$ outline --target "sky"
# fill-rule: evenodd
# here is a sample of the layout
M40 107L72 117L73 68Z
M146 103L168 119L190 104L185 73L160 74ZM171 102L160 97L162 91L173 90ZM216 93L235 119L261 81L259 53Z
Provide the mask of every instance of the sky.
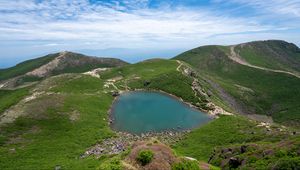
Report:
M189 49L204 45L216 44L221 45L228 45L257 40L280 39L300 45L300 0L172 0L0 0L0 68L9 67L21 61L60 51L73 51L95 56L120 58L130 62L135 62L154 57L169 58Z

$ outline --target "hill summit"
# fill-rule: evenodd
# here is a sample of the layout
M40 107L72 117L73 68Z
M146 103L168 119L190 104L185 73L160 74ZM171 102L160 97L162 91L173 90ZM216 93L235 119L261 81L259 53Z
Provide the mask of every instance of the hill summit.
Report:
M23 83L41 79L47 77L64 73L80 73L84 72L89 71L96 68L105 68L118 67L126 65L127 63L119 59L109 58L92 57L77 53L65 51L61 52L47 55L46 56L26 61L16 65L16 66L6 69L0 69L0 83L5 81L4 87L14 87Z

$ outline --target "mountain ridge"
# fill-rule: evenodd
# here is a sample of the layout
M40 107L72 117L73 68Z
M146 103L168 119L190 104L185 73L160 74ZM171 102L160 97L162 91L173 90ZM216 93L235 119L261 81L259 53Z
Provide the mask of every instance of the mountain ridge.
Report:
M36 61L21 71L28 73L31 69L33 76L13 77L17 82L28 77L30 84L15 84L14 88L0 88L0 157L0 169L115 169L119 170L128 168L137 169L146 169L135 162L137 154L132 154L132 146L142 147L149 150L155 155L153 163L158 167L166 163L164 159L155 159L160 152L152 148L161 142L172 150L179 162L175 163L169 162L171 167L189 167L193 164L196 170L203 167L207 169L282 169L282 167L299 167L300 163L300 133L299 129L300 125L299 103L300 99L300 81L297 77L284 73L279 73L255 68L244 65L230 59L230 46L204 46L186 52L170 60L162 59L156 59L148 60L134 64L114 65L109 68L101 63L97 65L92 65L88 62L80 62L78 67L78 60L82 61L81 55L69 55L66 62L63 55L56 61L46 66L55 56L49 56L43 60ZM114 131L109 127L112 122L110 112L113 101L123 92L140 90L162 92L167 93L192 107L210 115L214 118L211 122L183 133L168 131L160 135L153 133L154 136L138 137L131 138L129 134ZM247 62L263 67L267 60L260 60L260 48L252 46L235 51ZM270 63L271 69L283 69L287 71L296 71L296 68L278 64L282 59L275 59ZM293 50L279 53L292 56L287 63L297 56L297 50ZM279 50L280 45L269 49L261 58L270 59L265 54L270 54ZM245 56L245 49L249 50L246 54L253 52L257 55L252 58ZM142 141L147 145L141 145L135 140ZM77 66L70 69L69 65Z
M210 80L207 82L212 82L210 87L218 90L220 100L224 101L224 105L228 105L239 113L268 115L278 121L287 121L281 118L293 115L293 117L287 118L291 121L297 122L300 118L299 112L297 108L299 107L295 101L300 100L296 97L300 94L300 81L298 76L297 67L290 67L281 64L285 57L290 60L287 62L292 62L300 68L300 50L296 45L282 41L257 41L230 46L216 46L212 45L199 47L183 53L172 59L183 61L191 65L201 74L200 78ZM232 47L236 47L234 51L242 61L236 61L232 58ZM250 54L257 54L250 58L246 56ZM229 98L233 98L235 102L228 100ZM266 61L271 64L265 66ZM281 56L280 60L275 57ZM285 49L292 49L290 52ZM251 64L244 64L245 61ZM261 49L266 49L266 51L261 51ZM236 107L234 103L239 103ZM259 44L265 44L261 47ZM267 56L265 54L274 54ZM244 50L248 50L246 54ZM251 48L248 47L250 43ZM227 98L224 96L231 96ZM236 50L237 47L240 49Z
M28 82L31 82L39 80L49 76L56 75L64 73L80 73L92 70L92 69L99 68L108 67L106 68L123 66L129 63L119 59L111 58L104 58L87 56L82 54L66 51L55 53L46 55L46 56L22 62L13 67L5 69L0 69L0 82L2 87L12 88Z

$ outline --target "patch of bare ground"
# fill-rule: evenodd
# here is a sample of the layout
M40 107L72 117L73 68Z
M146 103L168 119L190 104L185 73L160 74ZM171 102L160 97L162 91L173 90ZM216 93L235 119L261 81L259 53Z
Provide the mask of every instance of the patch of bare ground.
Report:
M179 160L173 153L171 149L167 146L163 144L159 143L155 143L149 142L140 141L133 144L131 152L125 159L125 161L137 169L142 170L153 170L157 169L162 170L170 170L173 163L178 162ZM143 150L150 150L154 153L154 157L150 163L144 166L140 165L137 161L136 159L140 151L142 151Z
M24 138L24 135L31 134L37 134L41 131L40 127L39 127L35 125L33 126L28 130L24 132L21 134L15 134L11 135L6 143L7 144L24 144L30 141L28 141L28 140Z
M100 74L101 72L109 70L111 68L98 68L84 73L83 74L92 76L93 77L100 78Z
M29 82L18 84L20 83L18 83L20 79L22 79L23 76L18 76L13 78L0 82L0 89L10 90L14 90L30 86L35 84L38 82Z
M200 162L199 165L201 170L211 170L210 165L210 164L204 162Z
M207 79L207 82L216 90L217 90L218 93L220 97L223 101L227 102L228 105L232 108L238 113L240 113L245 114L250 112L244 107L246 106L244 106L235 100L235 98L234 98L229 94L218 84L212 81Z
M32 95L25 98L18 103L7 110L0 116L0 126L7 124L7 123L11 123L16 119L21 116L28 116L32 118L39 119L43 119L47 118L46 114L45 113L48 109L53 108L61 107L65 96L56 94L36 92L32 94Z
M58 57L57 57L53 60L46 64L30 72L26 73L26 75L42 77L48 76L51 72L52 71L58 66L60 62L63 58L67 57L67 52L61 52Z
M63 74L55 76L50 77L46 79L41 82L36 86L34 91L37 92L49 91L50 90L58 85L59 83L67 81L71 81L75 79L79 78L83 75L78 74L66 73L68 74Z
M79 120L80 116L80 112L76 110L73 111L69 114L69 118L71 122L75 122L75 121Z
M37 119L47 119L47 115L46 113L49 109L53 109L61 107L63 104L64 99L64 95L58 94L53 94L49 95L44 95L26 105L25 110L28 116Z

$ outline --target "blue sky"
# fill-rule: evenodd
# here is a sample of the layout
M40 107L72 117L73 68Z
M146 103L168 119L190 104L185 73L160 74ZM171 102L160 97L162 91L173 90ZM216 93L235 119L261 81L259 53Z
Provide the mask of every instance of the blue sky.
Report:
M0 67L7 67L23 60L40 56L48 53L66 50L80 52L91 55L117 57L133 62L152 57L171 57L185 50L203 45L214 44L235 44L248 41L272 39L280 39L300 45L300 0L194 0L72 0L0 0Z

